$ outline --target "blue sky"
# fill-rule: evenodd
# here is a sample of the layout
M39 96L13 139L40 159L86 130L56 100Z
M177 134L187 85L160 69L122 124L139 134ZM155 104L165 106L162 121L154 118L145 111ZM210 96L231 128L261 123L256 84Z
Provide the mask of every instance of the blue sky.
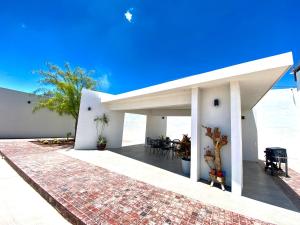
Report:
M260 0L244 1L198 1L166 0L162 1L148 0L118 0L92 1L84 0L18 1L10 0L1 2L0 13L0 86L25 91L33 91L37 86L38 75L31 72L45 67L45 62L50 62L61 65L68 61L71 65L96 70L95 78L106 80L105 91L112 93L120 93L191 75L289 51L293 51L295 63L300 61L300 14L298 10L300 6L300 1L280 0L264 1ZM295 86L292 75L286 74L276 87L286 87Z

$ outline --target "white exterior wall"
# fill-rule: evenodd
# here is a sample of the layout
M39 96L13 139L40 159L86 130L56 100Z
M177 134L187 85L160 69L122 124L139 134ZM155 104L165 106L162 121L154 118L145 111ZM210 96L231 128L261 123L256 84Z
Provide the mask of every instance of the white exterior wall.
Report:
M75 144L75 149L96 149L97 139L98 139L97 134L96 125L93 119L97 116L100 116L104 113L106 113L110 120L108 125L104 129L103 135L106 137L108 142L107 145L108 148L118 148L122 146L122 139L124 119L124 112L116 111L111 111L106 108L101 102L101 96L106 95L106 94L94 91L83 89L82 92L82 96L80 106L79 118L77 128L77 134ZM90 111L88 111L88 107L92 107Z
M228 135L229 143L223 147L221 151L222 167L226 172L226 184L231 186L231 157L230 126L230 92L229 85L225 85L207 89L202 89L201 93L202 99L200 108L201 120L202 125L214 128L215 127L219 127L223 135ZM200 164L201 178L208 180L209 178L209 168L207 164L204 159L204 148L209 145L209 146L214 147L211 139L205 135L206 130L201 128L201 139L200 143L201 147L201 160ZM213 104L214 99L219 99L220 106L215 107Z
M46 109L42 109L34 113L32 111L34 107L38 100L36 95L31 94L8 89L0 88L0 138L29 138L52 137L66 137L66 133L71 132L74 136L74 127L75 123L72 117L68 116L60 116L56 113L50 111ZM27 104L29 100L31 103Z
M155 116L147 115L146 132L146 137L155 138L159 138L161 135L166 136L167 128L167 117L165 116ZM164 117L164 119L161 118Z
M287 89L277 89L269 91L254 108L254 113L257 126L258 136L258 153L259 159L264 160L264 151L266 147L282 147L287 149L289 167L300 172L300 166L299 162L300 160L299 147L298 143L300 138L300 92L297 92L296 88L292 89Z
M297 86L297 91L300 91L300 72L299 70L296 74L296 76L297 82L296 80Z
M257 130L255 118L254 114L252 110L248 111L241 114L246 118L242 119L242 136L243 156L243 160L252 161L258 161L258 147L257 143L258 139L257 134Z
M145 143L146 127L146 123L147 119L146 115L134 114L129 113L125 113L124 121L123 134L122 142L122 146L136 145Z

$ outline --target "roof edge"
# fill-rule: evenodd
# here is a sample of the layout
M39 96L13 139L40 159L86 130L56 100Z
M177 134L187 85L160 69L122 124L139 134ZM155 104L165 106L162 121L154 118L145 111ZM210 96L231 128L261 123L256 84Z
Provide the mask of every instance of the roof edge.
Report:
M293 56L292 52L288 52L260 59L259 59L238 64L227 67L222 68L207 72L186 77L143 88L123 93L117 95L107 96L103 98L102 102L110 102L140 96L172 90L174 89L188 87L197 84L206 82L210 82L218 80L227 78L234 77L259 71L286 66L290 66L293 65Z

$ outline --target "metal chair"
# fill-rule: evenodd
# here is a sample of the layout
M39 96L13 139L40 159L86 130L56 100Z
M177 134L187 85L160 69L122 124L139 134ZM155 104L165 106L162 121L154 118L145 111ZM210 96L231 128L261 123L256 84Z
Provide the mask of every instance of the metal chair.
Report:
M150 137L146 137L146 141L145 146L147 148L151 148L151 143L152 139Z
M162 143L161 149L162 153L162 155L167 156L168 159L170 155L170 153L172 150L172 144L170 139L165 139L167 140L163 140Z
M161 147L161 140L159 139L151 139L151 149L155 150L153 152L157 151L156 152L158 153Z
M173 159L175 158L173 157L178 157L178 154L177 153L181 150L181 146L180 141L179 139L174 139L172 142L171 148L172 158Z

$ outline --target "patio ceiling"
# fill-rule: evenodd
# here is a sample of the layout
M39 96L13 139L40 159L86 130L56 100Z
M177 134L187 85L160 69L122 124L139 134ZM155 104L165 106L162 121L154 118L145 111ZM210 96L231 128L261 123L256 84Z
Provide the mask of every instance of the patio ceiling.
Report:
M128 111L141 110L160 110L164 109L171 110L179 110L190 109L191 101L191 89L197 87L203 89L226 85L230 85L230 81L238 80L240 84L242 111L247 111L254 107L256 104L289 69L293 63L293 57L291 52L244 63L205 73L192 76L133 91L117 95L108 95L102 96L102 103L106 105L110 110L124 110Z

